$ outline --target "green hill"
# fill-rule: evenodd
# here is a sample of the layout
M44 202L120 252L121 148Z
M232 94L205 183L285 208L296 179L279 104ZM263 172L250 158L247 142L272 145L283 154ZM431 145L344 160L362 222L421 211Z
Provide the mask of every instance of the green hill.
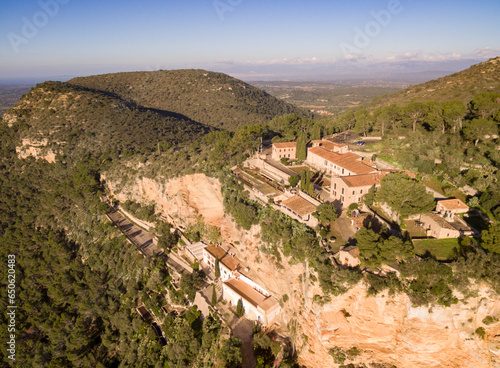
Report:
M403 105L413 102L425 102L434 101L443 102L453 100L460 100L467 104L477 94L485 92L489 92L500 93L500 57L496 57L485 62L474 65L467 69L444 77L421 84L410 86L403 90L390 94L374 98L364 106L368 108L393 104Z
M145 107L169 111L182 114L195 121L207 125L234 131L240 125L247 123L263 123L277 116L291 113L295 113L303 117L311 116L310 112L279 100L264 91L239 80L224 74L202 70L173 70L167 71L162 70L151 72L137 72L117 73L75 78L68 82L72 84L97 90L109 92Z
M4 123L16 126L19 139L28 139L33 142L47 141L47 146L57 152L74 153L95 153L114 152L120 154L146 152L197 139L214 129L175 113L143 107L108 93L60 82L46 82L39 84L24 95L15 107L7 111L3 117Z

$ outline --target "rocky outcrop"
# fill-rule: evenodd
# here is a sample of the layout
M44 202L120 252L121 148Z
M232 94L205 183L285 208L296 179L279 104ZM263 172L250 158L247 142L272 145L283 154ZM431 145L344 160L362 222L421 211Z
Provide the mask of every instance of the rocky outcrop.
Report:
M314 301L316 295L321 296L322 292L304 264L289 265L285 260L278 266L260 251L259 226L254 226L249 232L239 228L230 217L224 214L219 182L202 174L195 174L163 182L143 178L130 181L123 187L112 181L106 183L118 200L130 199L142 202L155 202L162 214L171 216L178 225L185 225L196 220L200 214L208 224L220 226L224 244L233 244L232 250L245 266L247 275L263 286L279 299L286 295L280 322L273 327L291 336L298 350L300 363L311 368L335 367L333 359L328 353L330 348L339 347L345 350L355 347L362 352L359 356L352 358L354 363L382 363L404 368L421 367L430 368L447 367L495 368L500 366L500 322L485 325L482 320L488 316L500 316L500 298L485 285L477 285L477 296L447 308L438 306L414 308L406 294L391 296L382 293L375 297L367 296L365 285L361 282L344 295L333 297L330 302L323 304ZM477 328L484 328L484 338L476 333Z
M35 140L27 138L22 139L21 146L16 147L16 152L21 160L31 156L37 159L42 159L47 161L50 163L54 163L56 159L56 154L52 149L46 148L48 144L48 139Z

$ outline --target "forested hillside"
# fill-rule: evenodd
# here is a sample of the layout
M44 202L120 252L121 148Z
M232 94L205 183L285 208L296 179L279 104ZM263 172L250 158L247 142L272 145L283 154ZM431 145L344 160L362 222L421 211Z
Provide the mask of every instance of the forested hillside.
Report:
M87 153L100 154L106 152L116 154L129 154L166 149L174 145L195 140L214 129L191 120L179 114L144 107L122 99L110 93L98 91L61 82L45 82L38 85L25 94L14 108L7 111L4 120L9 124L15 124L20 139L27 139L32 142L46 141L45 147L61 154L72 155L77 152L81 155Z
M419 306L449 306L459 302L453 291L458 289L464 302L474 296L476 284L483 282L499 293L498 220L500 216L500 186L498 135L500 96L493 92L475 94L465 103L459 100L419 102L360 108L335 119L312 120L299 113L274 116L294 109L269 99L266 94L220 74L201 71L183 71L184 79L174 72L130 73L75 79L72 83L46 82L35 87L4 115L0 128L0 251L4 260L10 254L16 255L18 356L20 366L81 367L235 367L240 360L238 340L224 338L222 323L214 316L202 322L198 310L189 308L188 300L204 281L201 272L182 279L180 292L168 286L171 276L163 261L156 258L144 259L104 217L109 207L100 201L106 188L100 177L104 172L122 187L139 177L163 182L169 178L196 172L219 178L225 210L243 230L260 224L261 234L260 254L273 260L278 270L284 263L308 265L324 295L315 298L318 305L345 293L362 279L367 283L370 296L388 290L390 294L406 292L413 304ZM230 174L229 168L241 163L258 149L261 139L277 141L318 139L326 135L354 129L363 135L382 135L377 154L399 166L417 172L421 178L437 180L451 192L468 184L478 192L466 198L469 205L483 210L493 220L480 239L464 239L451 262L440 262L430 256L417 258L410 239L397 239L389 233L359 232L358 239L361 248L376 253L365 262L371 268L383 262L399 262L402 278L372 274L365 277L359 270L337 267L321 244L317 232L272 209L252 201ZM151 329L134 310L140 302L157 311L168 299L187 308L185 313L166 316L162 326L169 343L163 350ZM21 158L15 148L36 143L44 149L56 151L57 155L53 163L31 157ZM210 124L231 130L218 129L202 124L201 115L210 115ZM165 100L184 100L174 106L163 104L162 93L169 95ZM0 334L5 341L7 329L2 328ZM209 86L219 90L202 93ZM6 269L2 267L2 280L6 280ZM2 326L8 322L3 314ZM282 367L294 366L287 362ZM4 349L1 358L6 361Z
M468 185L475 189L475 195L469 195L469 206L480 207L486 212L495 214L496 219L500 219L500 159L499 140L500 108L500 94L491 91L500 91L500 58L496 58L472 67L462 72L417 86L412 87L406 91L375 99L371 102L349 111L337 118L321 121L328 132L338 132L353 130L363 136L382 136L382 143L368 149L403 168L418 172L430 181L435 181L450 195L455 195L455 189ZM427 91L432 86L433 92Z
M233 131L239 126L246 123L264 123L276 116L291 113L295 113L303 117L312 116L308 111L279 100L263 91L239 80L222 73L218 73L202 70L175 70L165 71L161 70L153 72L136 72L99 75L72 79L68 83L103 91L109 92L145 107L175 112L184 115L193 120L206 125Z
M417 85L413 85L403 90L383 96L377 97L368 103L367 106L374 107L395 104L401 105L413 102L427 102L432 101L443 102L453 100L459 100L467 104L475 95L485 92L489 92L500 93L500 56L485 62L474 65L467 69L441 78Z

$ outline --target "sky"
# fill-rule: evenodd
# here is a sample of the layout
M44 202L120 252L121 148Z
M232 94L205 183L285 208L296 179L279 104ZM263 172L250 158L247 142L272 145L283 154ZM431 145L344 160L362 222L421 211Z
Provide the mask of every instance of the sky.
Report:
M500 54L500 0L463 1L459 0L397 0L379 1L341 0L186 0L182 1L170 0L117 1L105 0L2 0L0 7L0 80L28 79L47 80L123 71L196 68L224 72L245 80L272 79L327 79L389 75L410 75L430 71L454 72Z

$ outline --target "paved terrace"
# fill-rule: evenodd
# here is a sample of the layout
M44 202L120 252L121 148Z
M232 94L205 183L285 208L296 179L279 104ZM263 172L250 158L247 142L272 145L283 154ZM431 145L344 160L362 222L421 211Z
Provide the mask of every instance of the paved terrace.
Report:
M157 246L157 242L151 234L134 224L130 221L121 213L115 210L107 215L108 217L118 228L127 238L130 242L137 246L138 250L146 257L150 257L160 252Z
M292 170L282 164L277 161L270 159L265 160L265 162L271 166L289 175L290 176L296 176L297 174Z

